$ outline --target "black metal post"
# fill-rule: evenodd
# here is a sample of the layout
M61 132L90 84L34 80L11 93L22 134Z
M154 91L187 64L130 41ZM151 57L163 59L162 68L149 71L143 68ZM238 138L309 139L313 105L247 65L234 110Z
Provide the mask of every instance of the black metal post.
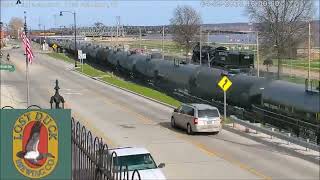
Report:
M64 109L64 105L65 101L63 97L59 94L59 90L60 88L58 84L58 80L56 80L56 84L54 90L55 88L55 92L54 96L51 97L50 102L50 106L52 110L53 108L53 103L55 103L55 108L58 109ZM60 103L62 103L62 107L60 107Z

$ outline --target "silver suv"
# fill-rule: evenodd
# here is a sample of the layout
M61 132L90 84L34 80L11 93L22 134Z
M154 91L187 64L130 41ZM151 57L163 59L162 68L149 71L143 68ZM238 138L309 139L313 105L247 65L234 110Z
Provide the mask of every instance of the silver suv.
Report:
M175 109L172 115L171 120L171 126L174 127L179 127L185 129L186 129L188 134L192 134L195 132L212 132L219 133L222 127L221 124L221 117L218 109L215 107L209 105L203 104L182 104L179 108Z

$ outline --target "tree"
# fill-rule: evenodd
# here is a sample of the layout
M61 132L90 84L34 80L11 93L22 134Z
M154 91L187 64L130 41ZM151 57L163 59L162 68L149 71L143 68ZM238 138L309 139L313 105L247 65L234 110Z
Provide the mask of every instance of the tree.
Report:
M170 21L172 27L173 39L181 48L185 49L186 54L188 54L193 46L194 44L197 40L196 36L199 31L199 29L201 22L201 17L199 13L190 6L178 6L177 7L174 11L173 17Z
M97 28L101 28L104 27L104 24L100 22L96 22L95 24L94 22L94 26Z
M10 35L13 37L18 38L18 30L21 30L23 27L24 23L22 19L17 17L12 17L9 23Z
M276 53L278 60L278 78L280 78L281 64L281 58L287 57L291 55L293 51L302 40L306 38L308 25L307 24L312 18L314 11L314 4L313 0L266 0L262 1L248 1L250 2L247 7L247 12L252 22L256 22L256 27L259 32L261 44L262 51L269 52L271 48Z
M265 59L263 63L263 66L264 64L267 68L267 72L269 72L269 68L272 64L273 66L273 62L271 58L269 57Z

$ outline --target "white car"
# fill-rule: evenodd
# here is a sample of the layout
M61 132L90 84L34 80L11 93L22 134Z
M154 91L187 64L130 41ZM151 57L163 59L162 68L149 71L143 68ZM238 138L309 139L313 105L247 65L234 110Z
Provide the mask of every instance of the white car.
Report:
M109 149L109 154L112 154L112 152L116 152L118 159L118 164L127 165L128 167L129 175L129 179L131 179L134 170L138 170L139 174L140 174L141 180L164 180L166 179L163 173L163 172L159 169L164 167L166 165L163 163L158 164L157 166L151 154L148 150L144 148L130 147L121 147L123 148L119 148ZM135 173L134 179L138 179L138 175L136 174Z

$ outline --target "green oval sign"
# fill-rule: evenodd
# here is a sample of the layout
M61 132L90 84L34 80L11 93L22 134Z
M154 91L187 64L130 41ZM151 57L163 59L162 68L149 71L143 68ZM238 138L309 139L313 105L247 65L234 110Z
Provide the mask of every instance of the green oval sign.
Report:
M15 70L15 66L10 64L0 64L0 70L8 70L10 72L14 72Z

